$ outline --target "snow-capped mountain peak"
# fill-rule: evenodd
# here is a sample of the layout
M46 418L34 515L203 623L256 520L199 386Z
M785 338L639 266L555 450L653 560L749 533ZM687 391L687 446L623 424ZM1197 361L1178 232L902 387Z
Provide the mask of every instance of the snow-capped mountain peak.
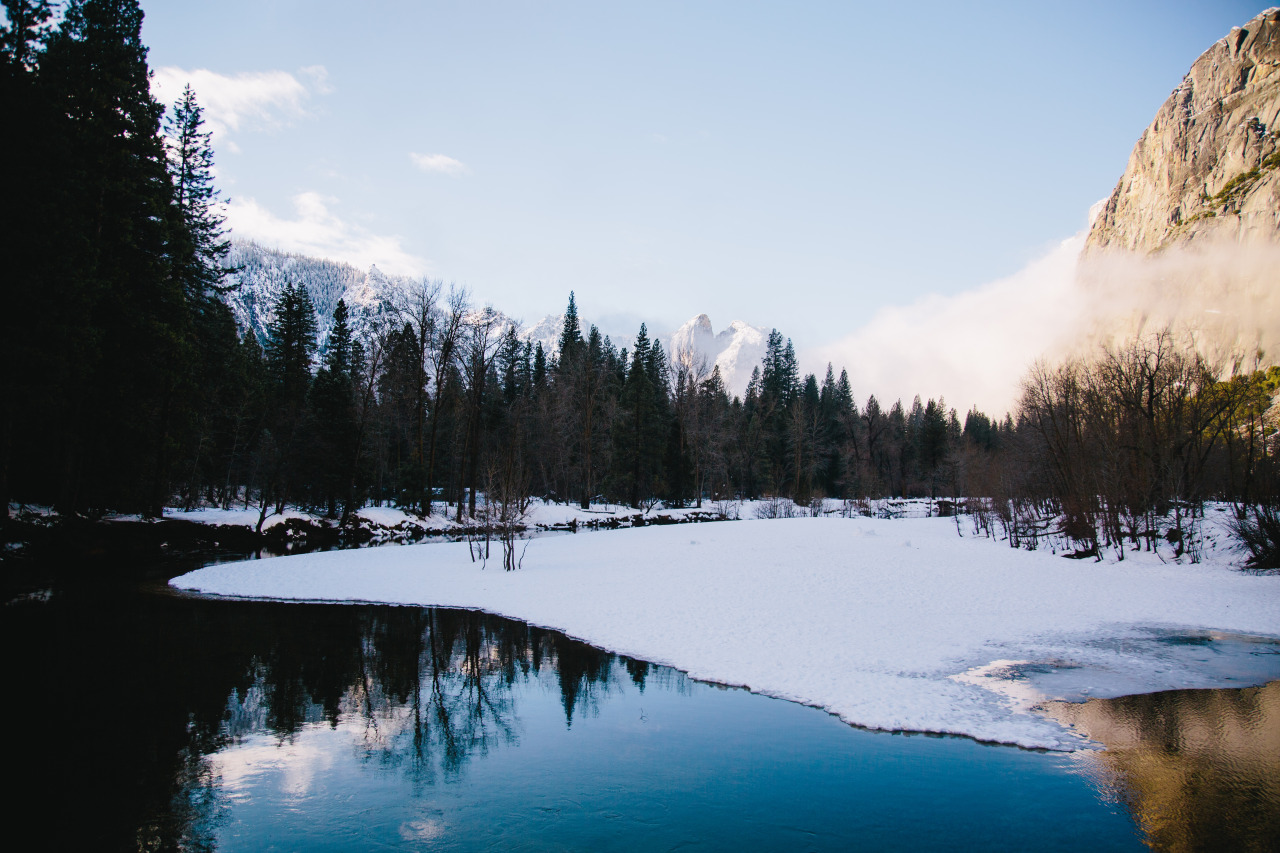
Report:
M695 370L703 368L709 373L713 367L719 367L722 380L728 393L741 396L744 392L753 368L761 362L766 349L767 331L740 320L732 322L717 335L707 314L699 314L681 326L665 343L673 361Z

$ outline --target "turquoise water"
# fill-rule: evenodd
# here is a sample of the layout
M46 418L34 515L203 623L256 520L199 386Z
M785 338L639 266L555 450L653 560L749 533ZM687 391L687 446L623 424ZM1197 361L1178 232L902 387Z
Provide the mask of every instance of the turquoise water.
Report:
M1077 758L946 738L869 732L849 727L820 710L694 681L676 671L609 654L551 631L477 613L439 609L257 603L188 599L107 587L50 591L6 604L6 672L16 674L8 700L17 737L8 763L26 783L10 805L28 826L41 827L48 846L105 849L332 850L978 850L1137 849L1143 844L1126 805L1094 781ZM825 666L821 649L795 666Z

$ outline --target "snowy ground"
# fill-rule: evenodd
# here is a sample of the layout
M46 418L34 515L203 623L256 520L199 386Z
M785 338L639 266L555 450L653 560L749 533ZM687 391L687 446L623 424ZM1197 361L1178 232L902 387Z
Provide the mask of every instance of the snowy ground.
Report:
M496 555L485 570L472 562L465 542L330 552L215 566L174 579L174 587L231 596L434 605L481 609L557 629L604 648L685 670L691 675L825 708L851 723L882 729L953 733L1030 747L1075 749L1081 740L1031 707L1047 698L1085 698L1183 687L1240 686L1280 678L1280 577L1243 574L1225 563L1240 556L1211 551L1206 563L1165 563L1159 555L1134 553L1120 563L1068 560L1044 550L1028 553L985 538L960 537L951 518L824 517L645 528L531 540L520 571L505 574ZM737 513L751 519L755 507Z
M651 523L661 518L675 521L699 519L713 515L716 510L710 503L701 509L693 508L664 509L659 506L646 510L638 510L619 504L593 504L585 511L576 504L563 504L534 499L521 523L530 530L548 530L595 523ZM452 535L464 533L470 525L454 521L454 508L441 503L435 506L433 515L424 518L395 507L364 507L356 512L356 523L371 532L373 543L399 541L427 536ZM247 509L198 508L190 511L166 507L165 517L215 525L232 525L255 529L259 518L259 509L251 507ZM289 519L296 519L320 526L332 526L334 522L315 515L287 508L284 514L271 514L264 520L263 529L267 530Z

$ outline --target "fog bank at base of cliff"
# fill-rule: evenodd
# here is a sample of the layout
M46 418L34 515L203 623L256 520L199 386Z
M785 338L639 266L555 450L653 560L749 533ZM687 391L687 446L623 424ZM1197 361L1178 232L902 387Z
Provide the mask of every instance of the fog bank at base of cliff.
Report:
M1195 244L1144 257L1128 253L1091 253L1086 261L1079 260L1086 231L1066 240L1013 275L952 296L927 295L908 304L881 309L866 324L840 341L801 352L802 369L822 374L827 363L846 368L859 406L873 392L885 407L900 397L906 405L916 393L924 398L941 396L962 414L972 405L996 417L1014 409L1025 370L1038 358L1056 359L1109 342L1169 326L1193 337L1202 353L1229 370L1233 357L1251 369L1256 349L1264 350L1266 364L1280 360L1280 245Z

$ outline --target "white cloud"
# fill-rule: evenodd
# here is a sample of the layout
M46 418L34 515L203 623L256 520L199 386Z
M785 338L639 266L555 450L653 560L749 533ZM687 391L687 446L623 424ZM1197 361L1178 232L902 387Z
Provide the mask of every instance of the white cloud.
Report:
M385 272L402 275L424 275L430 271L430 263L425 259L410 253L402 247L400 237L373 234L364 228L344 221L329 208L338 200L313 192L305 192L294 196L295 217L291 219L281 218L251 199L234 200L227 208L227 222L236 237L253 240L267 246L291 252L346 262L365 269L374 264Z
M322 65L317 65L305 66L299 70L299 74L309 79L315 92L324 95L330 94L334 91L333 87L328 84L328 73L326 68Z
M455 177L470 174L470 169L464 164L458 160L443 154L428 154L410 153L410 158L415 165L423 171L443 173Z
M873 392L886 408L893 400L944 395L949 405L963 412L973 405L998 418L1012 408L1021 378L1033 360L1065 345L1078 327L1081 304L1075 283L1077 260L1084 238L1083 232L1067 240L1014 275L953 296L929 295L904 306L891 306L878 311L863 327L836 343L801 354L807 368L821 374L827 363L846 368L860 405Z
M207 69L186 70L171 66L156 69L152 78L152 92L161 103L170 106L180 98L184 87L190 83L203 110L206 123L217 141L233 132L274 129L311 115L313 96L326 94L332 90L327 84L327 73L323 66L309 66L294 74L279 70L224 75Z

